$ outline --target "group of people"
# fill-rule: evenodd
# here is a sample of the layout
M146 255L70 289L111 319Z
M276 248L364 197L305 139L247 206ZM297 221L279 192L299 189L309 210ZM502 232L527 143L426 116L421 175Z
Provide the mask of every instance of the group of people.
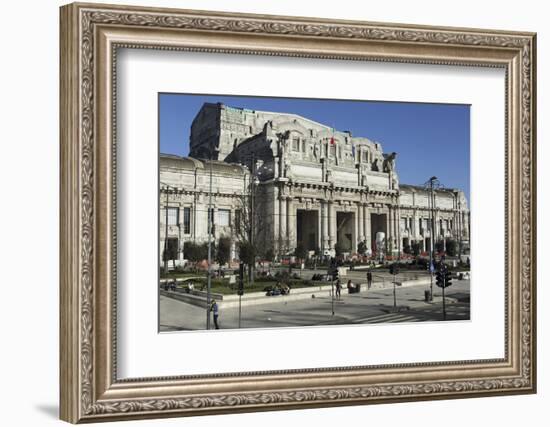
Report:
M219 307L217 302L214 298L210 304L209 310L213 313L213 320L215 329L220 329L219 324ZM290 293L290 286L286 284L277 282L276 289L280 289L281 294L286 294ZM338 300L342 299L341 298L341 294L342 286L339 278L336 282L336 286L335 295ZM353 293L357 287L350 279L347 283L347 288L349 293ZM367 273L367 284L369 290L371 288L373 276L370 270ZM175 288L175 280L174 283L174 290Z
M360 285L355 284L349 279L346 286L348 290L348 293L353 293L358 292L358 290ZM341 299L341 293L342 287L340 279L337 279L335 292L336 299ZM367 273L367 286L369 291L372 285L372 278L373 280L372 272L369 270Z
M173 279L173 280L169 282L168 280L165 281L163 286L165 291L171 290L169 291L175 291L176 289L176 279Z
M290 293L291 288L290 284L278 282L273 286L269 286L264 289L266 292L266 296L287 295Z

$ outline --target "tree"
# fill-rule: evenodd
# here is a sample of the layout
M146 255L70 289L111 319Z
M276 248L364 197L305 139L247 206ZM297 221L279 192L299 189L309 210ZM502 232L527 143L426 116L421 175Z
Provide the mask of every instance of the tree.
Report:
M185 258L191 262L196 263L208 258L208 247L207 243L198 244L194 242L187 242L184 247L184 254Z
M458 242L455 240L451 239L447 239L446 242L446 250L448 255L452 257L453 257L457 256L458 252Z
M218 244L215 258L218 263L220 267L225 264L230 260L231 240L229 237L219 237Z
M265 251L263 255L263 259L269 263L268 266L268 270L270 273L272 264L275 258L275 251L273 247L274 246L269 246Z
M307 258L307 254L308 252L303 243L301 242L299 242L296 247L295 252L295 256L301 261L305 260Z
M239 255L240 259L247 264L249 271L249 279L252 283L254 279L254 271L256 260L256 256L263 253L265 248L266 238L265 234L268 229L268 217L265 213L265 209L263 205L265 198L260 194L263 190L258 181L253 175L251 178L246 180L247 190L238 200L239 204L238 212L234 216L233 231L238 244L240 254L241 250L244 255ZM255 172L253 164L250 171Z
M256 255L257 255L256 249L254 245L247 241L242 241L238 243L239 257L242 262L248 266L249 278L249 282L253 281L252 280L253 268L255 264Z
M275 255L274 249L271 247L270 247L265 251L264 255L264 259L269 262L273 262Z
M177 259L178 255L177 239L175 239L169 238L166 243L166 250L163 251L163 260L165 264L166 265L169 260L173 260L173 267L175 270L175 260Z
M418 256L420 254L421 248L420 243L417 241L413 241L411 245L411 249L412 253L414 256Z

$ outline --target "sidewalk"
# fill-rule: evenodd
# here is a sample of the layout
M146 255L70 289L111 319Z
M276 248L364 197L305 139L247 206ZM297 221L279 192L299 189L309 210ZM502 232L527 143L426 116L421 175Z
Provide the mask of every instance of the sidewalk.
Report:
M290 327L369 323L370 318L386 314L395 313L393 306L393 288L374 289L356 294L342 293L342 299L333 301L328 291L322 296L312 298L307 293L303 299L288 299L284 296L263 297L265 304L241 305L241 328L255 328ZM403 287L396 287L397 305L400 309L398 318L404 322L411 317L421 321L431 320L439 321L441 316L441 289L434 287L434 301L429 303L424 302L425 285ZM207 309L161 296L160 325L161 331L187 330L204 330L206 325ZM449 319L469 320L469 282L463 281L454 285L455 289L447 290L447 298ZM235 329L239 327L239 312L238 305L224 305L220 304L220 323L222 329ZM331 314L334 305L335 316Z
M240 303L242 307L256 305L278 303L286 303L290 301L294 301L315 298L331 297L331 293L335 287L330 284L322 284L300 288L293 288L288 295L268 296L263 291L257 292L245 293L242 297ZM161 288L160 292L162 296L179 300L196 306L205 308L207 298L204 292L194 292L189 294L179 291L166 291ZM239 306L239 295L228 295L212 294L212 298L216 299L221 309ZM429 285L430 281L429 278L424 278L400 282L397 275L396 280L401 288L413 286ZM393 289L393 281L375 281L372 285L370 291L385 289ZM367 292L367 283L360 283L361 293ZM342 294L348 294L344 280L342 286Z

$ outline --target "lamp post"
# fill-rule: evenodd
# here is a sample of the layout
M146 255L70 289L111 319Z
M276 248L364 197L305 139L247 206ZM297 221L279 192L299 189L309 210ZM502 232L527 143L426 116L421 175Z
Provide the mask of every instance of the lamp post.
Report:
M432 176L424 185L429 189L430 193L429 201L430 217L431 228L430 233L430 256L429 261L430 283L430 302L433 298L433 280L434 258L434 248L435 226L435 216L434 211L435 207L434 192L434 187L439 187L440 183L436 176Z
M212 247L213 229L214 221L212 207L212 195L213 173L213 154L214 148L211 143L209 153L210 166L209 169L209 190L208 213L208 261L207 284L207 293L206 316L207 314L206 323L206 329L210 331L211 319L210 313L211 309L211 283L212 271L211 267L212 255Z
M255 154L253 151L252 156L251 169L250 192L250 210L249 208L250 216L249 220L250 224L249 231L250 229L249 241L253 256L253 262L252 266L249 266L249 283L252 284L254 283L255 265L254 235L255 231L255 187L256 180L255 173Z

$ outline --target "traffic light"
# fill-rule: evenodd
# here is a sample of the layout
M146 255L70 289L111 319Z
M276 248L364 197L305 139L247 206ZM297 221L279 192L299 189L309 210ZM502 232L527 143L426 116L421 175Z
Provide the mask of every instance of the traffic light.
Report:
M390 265L390 274L395 275L399 274L399 264L395 263Z
M446 268L444 275L445 273L445 287L451 286L452 284L452 272L447 269Z
M337 280L338 278L338 269L336 261L334 258L332 258L328 269L328 276L329 274L332 278L332 280Z
M443 270L438 270L436 273L436 285L441 288L444 287L445 274Z
M241 296L244 294L244 264L242 261L239 265L239 270L238 289L238 295Z

